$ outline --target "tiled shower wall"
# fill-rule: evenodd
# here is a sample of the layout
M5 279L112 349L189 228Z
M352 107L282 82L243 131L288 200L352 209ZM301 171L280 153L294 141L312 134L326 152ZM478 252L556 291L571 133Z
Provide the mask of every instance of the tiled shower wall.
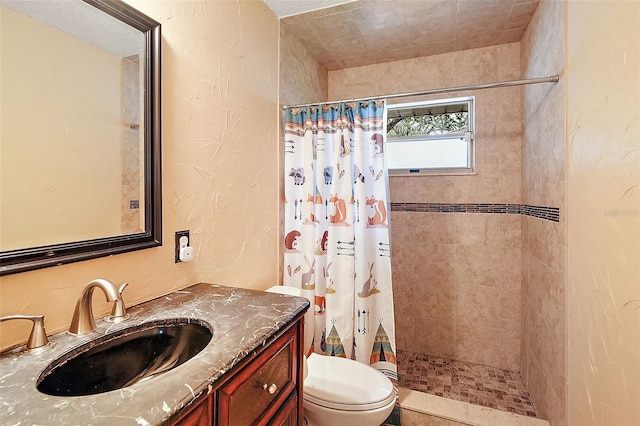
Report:
M391 219L393 276L397 349L441 356L513 370L519 370L521 307L521 215L493 213L445 213L392 211ZM521 203L521 144L522 88L515 87L443 95L447 97L472 95L476 97L476 176L390 177L392 203ZM516 79L520 78L520 44L512 43L502 45L329 72L329 99L343 99ZM411 98L394 102L421 100Z
M522 42L330 72L328 83L328 99L341 99L539 76L561 73L561 82L555 85L541 85L450 94L450 96L475 95L477 103L476 176L391 177L391 202L431 206L435 203L454 204L488 203L559 208L550 221L524 211L501 213L443 213L424 208L425 212L392 211L393 267L398 349L447 357L521 371L541 416L561 425L565 423L565 296L564 264L566 241L564 234L564 106L563 65L564 5L560 2L542 1ZM284 31L281 35L281 67L287 67L289 83L281 80L281 104L323 99L323 73L304 51ZM308 73L319 75L321 86L309 88L304 81ZM287 93L292 80L295 91ZM411 98L395 102L419 100Z
M519 356L520 284L520 216L503 214L440 213L411 213L393 211L392 216L392 256L398 349L498 367L518 371Z
M302 103L326 101L328 90L328 75L326 69L317 62L313 56L306 48L286 26L280 25L280 62L279 83L280 87L279 98L280 105L290 105Z
M540 416L550 421L554 426L566 424L565 408L566 404L566 263L565 164L565 116L564 33L565 2L541 1L522 41L523 78L560 73L560 80L557 84L528 86L524 89L523 180L523 203L550 206L560 208L560 222L555 222L523 216L523 285L522 304L523 308L521 373Z
M143 142L141 137L145 125L140 121L140 62L136 56L122 59L122 80L121 91L122 95L121 128L122 187L121 212L121 221L122 233L127 234L141 232L145 229L143 224L140 217L144 217L144 198L141 172L140 147ZM138 208L132 208L131 201L138 200Z

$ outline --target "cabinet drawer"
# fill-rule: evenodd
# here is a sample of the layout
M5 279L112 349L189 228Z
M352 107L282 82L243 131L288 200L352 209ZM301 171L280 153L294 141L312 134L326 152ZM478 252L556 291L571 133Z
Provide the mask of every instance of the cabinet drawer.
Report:
M293 329L282 336L253 360L239 374L220 388L220 417L229 419L229 423L221 422L232 426L242 426L258 424L265 424L270 417L277 411L295 389L297 368L296 364L297 339Z

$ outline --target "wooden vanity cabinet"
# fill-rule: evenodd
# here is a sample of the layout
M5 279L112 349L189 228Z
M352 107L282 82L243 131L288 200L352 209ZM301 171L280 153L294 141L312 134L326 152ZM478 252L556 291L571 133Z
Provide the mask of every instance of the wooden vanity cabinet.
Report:
M303 418L302 411L297 410L298 397L292 394L272 419L269 423L269 425L278 426L296 426L303 423L302 418ZM297 422L299 418L301 423Z
M282 330L262 347L249 354L232 370L220 379L211 393L200 403L183 415L173 424L177 426L224 426L279 425L301 426L303 422L302 409L303 355L302 350L304 317L300 314L290 325Z
M213 407L214 395L208 395L205 400L198 404L190 410L176 422L173 424L181 426L209 426L213 424Z

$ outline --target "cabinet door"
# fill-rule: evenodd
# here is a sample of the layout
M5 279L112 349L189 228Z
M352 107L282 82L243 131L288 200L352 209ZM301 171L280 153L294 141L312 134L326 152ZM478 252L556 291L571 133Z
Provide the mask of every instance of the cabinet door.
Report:
M176 422L175 426L213 426L212 403L213 397L209 395L206 399L196 406L183 417Z
M269 426L295 426L298 424L297 419L297 398L295 394L292 394L289 398L283 405L280 410L269 422Z
M266 424L287 400L289 396L294 395L297 381L297 367L296 356L298 349L298 341L295 327L285 333L239 372L228 382L222 386L219 392L219 416L218 421L220 426L234 426L261 425Z

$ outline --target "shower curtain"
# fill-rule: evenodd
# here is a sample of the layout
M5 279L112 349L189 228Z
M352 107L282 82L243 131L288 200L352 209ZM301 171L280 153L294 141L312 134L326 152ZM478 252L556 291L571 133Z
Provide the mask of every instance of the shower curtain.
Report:
M397 385L396 352L390 257L388 176L385 165L386 111L384 100L363 102L330 104L299 109L287 109L284 114L285 220L284 285L300 288L313 305L315 324L304 329L313 336L305 352L350 358L371 365L384 373Z

